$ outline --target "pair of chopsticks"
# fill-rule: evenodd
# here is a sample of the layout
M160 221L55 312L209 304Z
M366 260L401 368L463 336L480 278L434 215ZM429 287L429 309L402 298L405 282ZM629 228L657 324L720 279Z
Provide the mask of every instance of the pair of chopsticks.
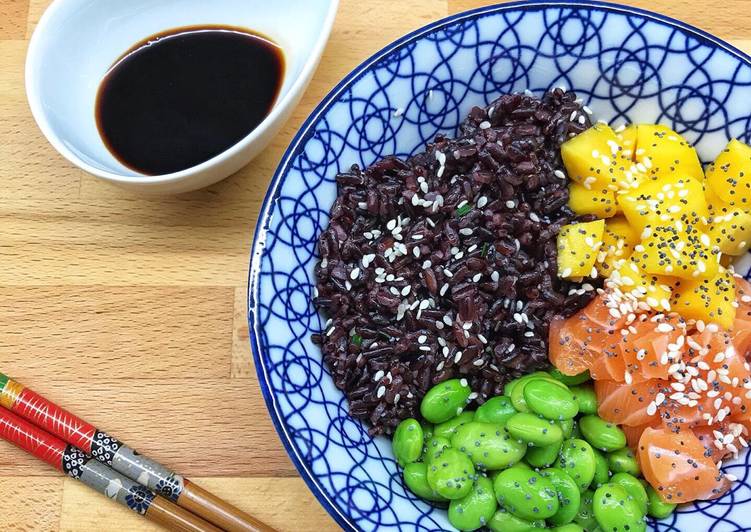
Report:
M138 453L131 448L0 372L0 438L12 443L63 472L148 519L168 529L184 532L273 532L273 529L160 464Z

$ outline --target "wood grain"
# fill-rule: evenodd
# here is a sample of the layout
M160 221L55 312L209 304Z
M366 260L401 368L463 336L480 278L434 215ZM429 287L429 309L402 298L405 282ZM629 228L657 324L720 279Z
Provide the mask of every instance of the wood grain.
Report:
M449 14L489 3L482 0L342 0L335 27L319 68L298 108L268 149L242 171L207 189L175 197L143 198L111 186L75 168L56 153L39 132L26 104L23 73L27 41L50 0L0 0L0 341L0 368L141 450L193 478L198 483L283 531L325 531L338 529L298 477L268 417L258 385L248 343L245 288L250 244L261 201L282 153L312 108L352 68L400 35ZM157 529L134 515L0 442L0 530L27 532L151 531ZM751 17L745 0L629 0L633 4L687 20L751 52Z

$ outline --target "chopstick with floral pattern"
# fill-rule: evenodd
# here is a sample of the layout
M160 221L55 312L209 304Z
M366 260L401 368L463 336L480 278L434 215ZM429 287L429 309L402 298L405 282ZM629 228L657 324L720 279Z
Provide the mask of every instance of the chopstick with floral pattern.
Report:
M118 473L75 447L50 434L0 406L0 438L12 443L66 474L144 517L171 530L177 530L183 532L221 532L221 530L165 499L157 496L150 490Z
M1 373L0 374L0 405L96 459L126 477L133 480L211 523L229 532L273 532L273 529L160 464L142 455L118 440Z

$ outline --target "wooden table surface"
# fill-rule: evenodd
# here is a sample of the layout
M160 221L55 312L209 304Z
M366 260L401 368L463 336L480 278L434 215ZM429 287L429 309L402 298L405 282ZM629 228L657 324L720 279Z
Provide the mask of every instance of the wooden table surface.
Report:
M245 169L209 189L176 197L146 199L105 184L68 163L43 139L32 118L24 95L23 70L27 41L49 0L0 0L0 367L5 372L200 483L284 531L324 531L338 528L309 492L288 459L268 417L249 352L245 296L249 249L258 211L270 177L290 139L309 112L338 80L366 57L404 33L451 13L488 3L481 0L343 0L330 41L319 68L298 109L271 146ZM12 531L111 531L152 530L146 522L0 441L0 529ZM633 0L639 4L694 24L751 51L751 14L747 0Z

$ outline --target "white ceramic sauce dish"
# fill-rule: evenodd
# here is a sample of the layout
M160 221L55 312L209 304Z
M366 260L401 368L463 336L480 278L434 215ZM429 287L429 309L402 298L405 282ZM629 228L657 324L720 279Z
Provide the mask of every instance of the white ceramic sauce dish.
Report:
M143 193L162 194L186 192L207 186L223 179L240 169L265 148L286 120L304 92L316 68L331 31L339 0L285 0L270 2L266 0L146 0L55 0L41 18L31 39L26 60L26 91L32 114L45 137L65 158L87 172L120 186ZM178 172L153 176L141 174L125 166L114 157L101 138L95 119L96 95L103 77L115 61L135 44L155 34L179 27L198 25L226 25L243 27L269 37L283 49L285 64L284 78L277 98L270 112L263 122L239 142L206 162Z

